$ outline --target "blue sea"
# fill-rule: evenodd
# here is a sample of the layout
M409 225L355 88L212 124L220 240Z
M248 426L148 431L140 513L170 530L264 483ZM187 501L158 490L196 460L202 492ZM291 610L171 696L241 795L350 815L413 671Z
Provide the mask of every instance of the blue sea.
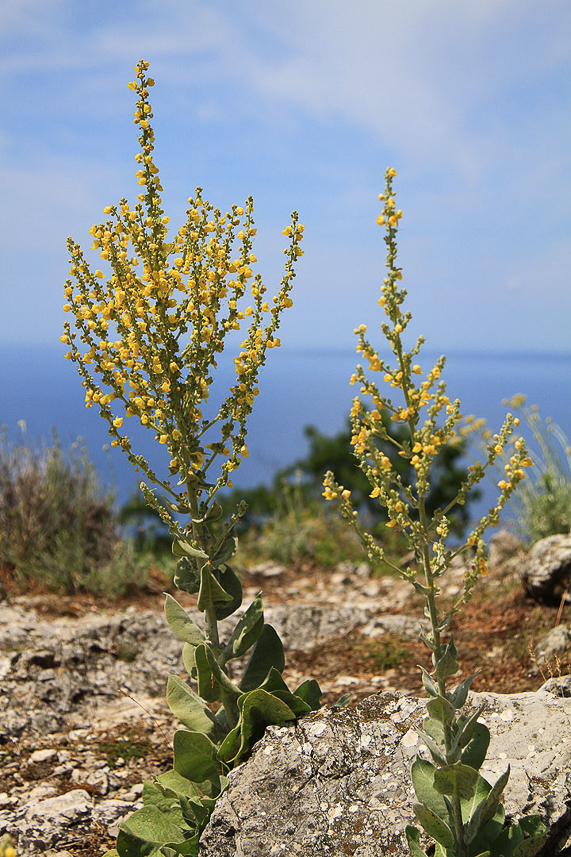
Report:
M357 359L353 351L299 350L284 347L271 351L260 378L260 393L251 419L248 440L250 456L235 474L234 483L238 488L271 482L273 473L307 454L304 426L315 425L325 434L335 433L343 427L357 388L348 384ZM13 441L21 438L18 421L25 421L29 440L50 439L52 427L56 430L64 446L82 438L104 484L115 488L119 504L137 489L141 477L118 450L105 451L109 439L96 407L85 409L80 379L74 366L63 358L64 346L0 346L0 424L6 426ZM552 417L571 439L571 355L448 353L444 378L450 399L461 398L463 415L473 414L485 418L493 429L499 428L507 410L501 401L518 393L527 394L529 404L537 404L542 417ZM136 448L144 454L158 474L166 471L167 451L153 440L153 432L141 430L137 435ZM221 362L217 389L221 390L233 381L233 366L229 359ZM493 497L494 490L491 482L475 513L479 515ZM437 354L424 350L420 361L426 369Z

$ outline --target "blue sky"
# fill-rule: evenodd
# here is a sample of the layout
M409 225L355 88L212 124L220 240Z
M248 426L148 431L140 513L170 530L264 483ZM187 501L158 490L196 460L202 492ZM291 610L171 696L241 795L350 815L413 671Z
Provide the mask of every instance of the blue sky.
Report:
M136 60L148 59L156 85L152 92L157 162L161 170L165 207L175 229L183 217L188 195L200 184L209 200L224 209L252 194L257 207L259 267L270 290L280 277L284 228L294 207L306 227L305 254L299 262L294 306L282 329L282 341L291 347L353 347L353 328L364 321L373 329L381 322L377 300L385 260L382 233L376 223L385 167L396 167L398 203L403 212L399 254L417 333L423 332L433 350L524 351L570 352L571 290L571 5L567 0L479 0L471 3L454 0L287 0L116 2L81 0L9 0L0 8L0 178L0 341L7 343L57 343L63 322L62 287L68 268L65 243L68 234L89 248L89 229L109 203L136 196L134 97L127 87Z

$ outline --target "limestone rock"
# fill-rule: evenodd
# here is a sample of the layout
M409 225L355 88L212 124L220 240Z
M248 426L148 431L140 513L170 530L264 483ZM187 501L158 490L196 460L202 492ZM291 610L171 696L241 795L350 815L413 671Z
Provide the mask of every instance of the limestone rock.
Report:
M571 581L571 535L554 535L541 540L535 544L521 562L520 573L528 593L532 598L548 603L559 603L567 581Z
M488 562L490 566L494 568L502 565L523 550L524 544L521 540L507 529L502 529L493 535L489 541L488 552Z
M542 665L546 663L556 656L561 654L565 649L571 645L571 627L568 625L560 625L553 628L541 637L535 649L535 656L539 664Z
M424 701L388 693L367 698L354 709L331 709L306 716L295 726L270 727L250 759L230 774L230 788L218 804L201 841L200 857L292 857L321 857L337 855L409 857L404 830L413 820L412 805L414 798L408 770L416 752L426 753L415 731L425 713ZM544 692L513 695L471 694L470 706L487 703L483 718L491 730L492 739L483 774L493 782L510 764L512 773L504 797L507 814L540 813L551 834L543 856L558 854L571 833L571 701Z

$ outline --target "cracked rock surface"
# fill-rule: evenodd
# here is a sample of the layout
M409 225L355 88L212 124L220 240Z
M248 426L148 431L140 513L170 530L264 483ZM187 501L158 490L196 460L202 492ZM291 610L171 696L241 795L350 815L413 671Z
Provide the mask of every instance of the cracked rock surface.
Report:
M201 857L241 857L353 855L357 857L377 857L381 854L402 857L409 854L403 830L412 820L413 794L408 771L420 745L415 730L424 715L423 701L386 692L366 699L354 709L331 709L304 717L296 726L270 727L249 760L230 774L230 788L218 804L201 841ZM571 842L571 701L543 692L512 695L471 694L470 706L487 705L482 719L488 724L492 738L483 773L492 783L510 764L511 773L504 799L507 815L539 812L550 830L550 838L542 853L543 857L564 853Z

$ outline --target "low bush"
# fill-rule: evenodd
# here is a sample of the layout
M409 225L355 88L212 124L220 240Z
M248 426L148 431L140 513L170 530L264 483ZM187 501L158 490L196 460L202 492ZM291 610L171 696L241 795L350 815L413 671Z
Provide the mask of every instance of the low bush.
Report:
M102 489L86 450L78 440L65 452L55 432L51 444L45 442L31 443L23 421L20 425L22 435L18 442L12 440L5 428L0 436L0 562L11 567L19 584L25 588L40 586L50 591L72 593L82 590L113 596L121 594L131 585L145 583L145 573L136 564L129 548L122 540L114 507L114 495Z

